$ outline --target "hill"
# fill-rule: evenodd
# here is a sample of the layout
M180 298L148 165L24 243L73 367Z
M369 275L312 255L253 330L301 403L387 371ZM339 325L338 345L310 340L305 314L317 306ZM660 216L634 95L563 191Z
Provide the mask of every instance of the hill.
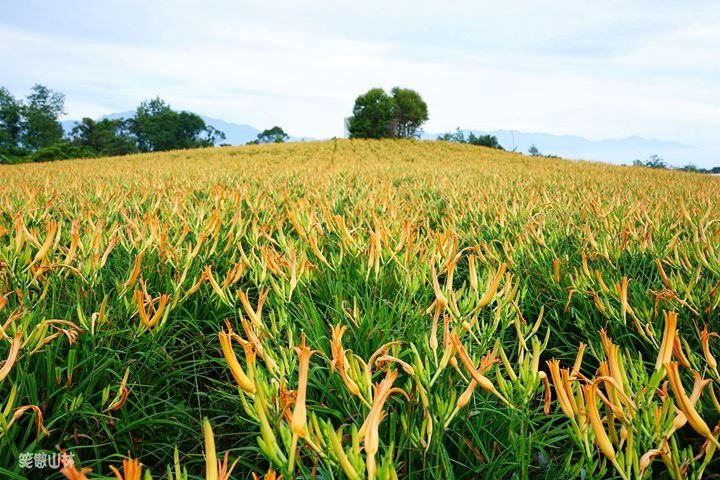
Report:
M636 159L644 160L653 155L659 155L671 165L679 167L693 163L701 167L710 168L720 164L720 152L671 141L651 139L634 136L618 139L593 140L578 136L568 135L554 135L543 133L532 133L508 130L483 131L479 130L463 130L467 134L471 132L477 135L491 134L497 137L501 145L508 151L527 152L531 145L535 145L543 154L554 155L566 158L587 160L618 164L631 164ZM226 133L225 143L232 145L243 145L255 139L260 130L247 124L240 124L200 115L206 123ZM135 114L131 111L105 115L100 118L129 118ZM70 132L75 123L74 119L61 122L66 133ZM309 137L291 136L289 141L313 141ZM424 133L423 139L434 140L440 135L436 133Z
M0 166L0 315L0 402L4 419L0 441L0 475L5 478L27 478L17 452L68 451L78 466L106 476L128 455L156 478L186 467L192 478L204 478L227 452L235 479L274 471L286 478L480 478L663 478L682 468L689 479L720 469L720 459L710 442L717 441L717 336L720 332L720 179L707 175L528 156L445 142L337 140L333 141L183 150L121 157ZM674 449L666 459L640 460L666 444ZM46 477L40 469L29 477Z

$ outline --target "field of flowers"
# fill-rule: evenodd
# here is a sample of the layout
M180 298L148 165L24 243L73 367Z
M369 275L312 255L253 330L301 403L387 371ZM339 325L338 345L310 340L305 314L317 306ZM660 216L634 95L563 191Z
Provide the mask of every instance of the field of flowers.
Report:
M0 477L5 478L194 478L532 478L716 478L720 468L720 373L720 179L703 175L521 156L477 147L434 142L338 141L184 151L137 156L0 167Z

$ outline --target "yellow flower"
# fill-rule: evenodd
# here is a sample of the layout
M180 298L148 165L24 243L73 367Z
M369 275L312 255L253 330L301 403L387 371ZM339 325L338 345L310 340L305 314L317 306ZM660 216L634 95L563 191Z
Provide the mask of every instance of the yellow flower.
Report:
M306 346L304 333L303 333L300 346L295 348L299 358L299 377L298 384L295 407L291 422L291 429L296 436L303 437L306 433L307 428L306 417L306 396L309 367L309 362L311 357L315 352Z
M546 362L549 368L552 380L561 409L566 416L570 418L575 418L576 413L570 400L570 396L572 396L572 392L566 390L559 366L559 360L552 360Z
M135 299L138 306L138 314L144 326L148 328L154 327L162 317L165 308L169 299L169 295L165 294L161 295L159 298L160 303L157 309L151 318L145 306L145 298L147 294L140 291L135 291ZM149 301L152 309L154 303L157 299ZM147 298L151 298L148 295Z
M264 479L262 480L282 480L282 475L278 476L276 472L271 468L270 468L262 478ZM257 475L257 474L253 472L252 475L254 480L260 480L261 477Z
M0 383L8 375L15 362L20 349L21 343L21 334L19 331L14 338L11 344L9 354L7 359L0 370Z
M123 461L123 473L122 475L116 467L110 465L110 468L113 472L118 480L141 480L142 467L138 459L127 459Z
M203 428L205 451L206 475L206 480L218 480L218 464L214 437L211 425L207 417L203 417Z
M256 390L253 382L245 373L241 367L232 348L232 341L231 336L232 332L227 333L223 329L219 334L219 338L223 353L233 377L241 389L249 394L254 394Z
M307 435L307 423L306 396L309 367L309 362L311 357L315 352L306 346L304 332L301 337L301 345L295 348L299 358L299 375L295 406L290 424L292 435L288 470L293 473L294 467L294 463L298 438L305 438Z
M355 381L350 378L347 374L349 367L346 362L346 351L342 345L342 337L347 327L338 325L332 328L332 335L331 346L332 360L330 365L331 371L335 371L336 367L349 392L353 395L360 396L360 391L358 386Z
M672 390L675 394L678 406L686 418L688 422L695 431L709 440L716 446L720 448L720 442L713 436L712 432L704 420L700 416L694 406L692 401L685 392L679 374L677 362L671 362L667 364L668 376Z
M597 386L593 384L583 386L583 390L585 398L587 416L595 436L595 440L601 451L613 464L621 475L623 474L622 470L618 464L614 448L604 428L599 412L596 401L596 390Z
M136 254L135 259L134 266L127 280L123 285L123 290L127 289L134 284L140 274L142 258L142 254Z
M506 405L511 406L510 404L494 386L490 380L482 374L480 370L476 369L464 346L460 341L458 333L453 333L451 337L452 342L458 354L461 361L467 370L480 387L492 393L505 403Z
M46 239L32 261L31 265L43 260L47 255L54 241L58 226L56 221L49 221L47 229L48 231Z
M507 267L507 263L502 263L499 268L485 293L481 299L480 299L476 308L480 308L486 306L494 297L497 292L500 283Z
M656 372L660 369L671 360L677 332L677 314L674 312L665 312L664 315L665 323L663 336L661 345L657 359L655 368Z
M372 406L359 432L359 436L364 439L364 446L366 454L366 462L368 478L375 479L376 467L375 456L379 448L379 425L384 416L383 407L388 397L395 391L405 393L401 391L403 390L391 388L398 375L397 370L389 370L384 378L376 388Z
M70 464L71 465L66 465L59 471L69 480L88 480L86 474L92 471L90 468L81 468L79 471L74 465Z
M717 361L710 352L709 341L711 336L720 337L717 333L713 332L708 332L706 325L701 333L701 343L703 348L704 356L709 368L717 374Z
M582 361L585 350L587 346L585 343L581 342L579 346L575 361L570 377L573 380L577 378L580 373L580 370L582 365Z

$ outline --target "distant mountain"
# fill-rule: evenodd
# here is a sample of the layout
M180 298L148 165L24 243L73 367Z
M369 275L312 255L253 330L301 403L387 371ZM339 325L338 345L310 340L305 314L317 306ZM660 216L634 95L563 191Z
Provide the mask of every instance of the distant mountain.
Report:
M254 127L244 124L238 124L224 121L224 120L212 118L200 115L207 125L211 126L225 133L226 139L222 142L234 145L243 145L249 141L257 139L257 134L261 132ZM96 119L98 121L105 119L111 119L130 118L135 115L135 111L127 111L108 114ZM61 122L65 133L69 135L75 125L79 121L73 120L66 120Z
M565 158L608 162L618 164L630 164L636 159L644 160L653 155L658 155L664 158L670 165L683 166L689 163L697 162L701 164L720 164L720 158L711 152L704 151L695 147L676 142L651 139L634 136L618 139L592 140L577 136L565 135L555 135L540 133L530 133L506 130L483 131L475 130L463 130L466 136L471 132L477 135L491 134L497 137L499 142L506 150L527 153L529 148L534 144L543 155L555 155ZM436 139L440 134L428 133L422 138L431 139Z
M246 124L238 124L224 121L224 120L207 117L201 115L206 124L211 126L225 133L226 139L222 142L234 145L243 145L249 141L255 140L260 130Z
M618 139L592 140L577 136L567 135L555 135L540 133L530 133L506 130L483 131L475 130L463 130L466 136L471 132L477 135L494 135L506 150L527 153L529 148L534 144L543 155L555 155L566 158L630 164L636 159L644 160L653 155L659 155L669 162L679 165L684 165L694 160L700 152L694 147L676 142L642 138L637 136ZM435 139L440 135L429 133L423 136L428 139Z

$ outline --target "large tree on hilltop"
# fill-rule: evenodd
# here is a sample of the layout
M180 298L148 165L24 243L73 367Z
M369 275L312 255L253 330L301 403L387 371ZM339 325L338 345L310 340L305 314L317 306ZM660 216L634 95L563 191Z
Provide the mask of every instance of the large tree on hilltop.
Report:
M364 94L358 96L355 102L352 115L348 120L348 129L350 138L413 138L419 136L422 124L429 118L427 105L419 94L414 90L395 87L389 96L382 88L373 88Z

